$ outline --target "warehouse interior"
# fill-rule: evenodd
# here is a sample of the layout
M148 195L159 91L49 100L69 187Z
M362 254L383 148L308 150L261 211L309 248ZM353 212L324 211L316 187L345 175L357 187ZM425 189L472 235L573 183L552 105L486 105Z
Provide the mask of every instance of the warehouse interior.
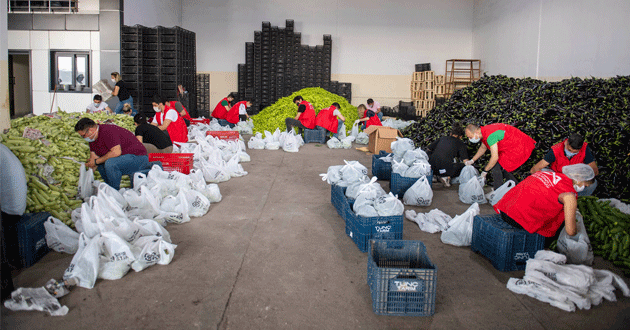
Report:
M438 273L434 315L424 317L375 315L367 275L367 254L358 250L331 202L331 186L319 177L331 166L355 159L371 170L372 154L357 149L328 149L325 144L305 144L298 153L247 149L252 162L242 164L248 175L219 184L224 200L211 206L208 213L185 224L167 227L177 248L172 263L130 273L118 281L99 280L93 289L75 288L59 301L71 311L59 317L40 312L17 312L1 307L2 329L125 329L453 329L457 328L538 329L625 329L630 321L630 299L616 292L617 301L605 301L593 308L567 312L527 296L516 294L505 288L510 278L523 278L524 271L499 272L486 258L467 247L454 247L442 243L439 235L421 231L415 223L405 219L402 239L423 241ZM180 27L196 34L196 73L208 75L207 93L210 110L228 94L239 90L238 65L246 62L246 43L252 42L263 21L282 28L291 19L303 45L321 46L326 34L332 37L330 80L352 84L351 104L356 107L371 97L389 108L412 99L410 90L416 63L430 63L435 75L444 75L449 59L479 59L482 73L555 82L572 77L603 78L630 75L630 22L630 2L623 0L586 1L448 0L395 1L357 0L269 1L233 0L225 1L157 0L77 0L77 10L68 12L3 12L0 19L0 129L9 129L11 120L29 114L40 115L55 111L82 112L97 92L91 88L122 68L121 31L126 27ZM73 255L51 252L31 267L14 272L15 287L37 287L62 276ZM54 76L55 55L69 52L88 56L85 87L70 91L57 88ZM431 207L405 206L420 213L437 208L454 217L470 207L457 199L458 188L434 183ZM630 279L610 261L597 256L592 267L613 271L628 283ZM483 203L480 214L494 213L491 206ZM18 1L0 0L0 6L8 7ZM387 180L378 182L389 192Z

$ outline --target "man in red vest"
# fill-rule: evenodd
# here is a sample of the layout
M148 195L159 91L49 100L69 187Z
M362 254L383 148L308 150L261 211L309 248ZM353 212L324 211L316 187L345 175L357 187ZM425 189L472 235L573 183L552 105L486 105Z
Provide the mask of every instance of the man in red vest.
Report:
M234 94L230 93L227 97L223 98L216 106L211 114L213 118L220 119L225 119L227 113L231 108L231 103L234 99Z
M364 130L370 126L374 125L377 126L382 126L382 123L380 119L377 114L373 111L366 108L365 105L362 104L357 107L358 110L363 109L365 109L362 118L355 121L355 125L356 124L360 122L364 122L360 128Z
M246 109L252 105L252 101L240 101L233 106L228 112L225 119L218 120L222 126L228 126L232 128L239 122L240 118L240 113L244 111L246 115Z
M323 109L317 114L315 123L317 128L328 131L333 133L333 137L338 137L338 131L345 121L345 117L341 114L340 110L340 105L335 101L329 108Z
M599 173L595 158L590 148L582 136L576 133L572 133L568 138L552 147L544 157L544 158L531 168L530 173L533 174L548 166L555 172L562 172L563 166L582 163L587 164L593 169L595 177ZM578 196L591 196L597 186L597 179L592 184L582 191L578 191Z
M307 102L300 96L296 96L293 101L298 107L297 114L295 118L286 118L285 121L287 132L290 132L294 127L298 127L298 133L301 134L304 129L314 129L316 117L314 108L311 103Z
M188 142L188 130L183 119L176 109L170 106L170 104L159 95L155 95L152 102L153 108L156 113L151 123L151 124L159 127L163 131L167 131L172 143L184 143Z
M535 146L536 141L515 127L504 124L498 123L480 127L470 123L466 128L465 132L470 142L474 143L483 142L475 155L468 161L464 164L471 165L477 160L490 148L491 154L491 158L481 174L484 178L488 171L492 170L493 184L494 191L502 185L504 180L504 175L509 180L518 181L512 173L528 160Z
M531 233L536 233L546 237L546 247L559 237L559 230L564 222L567 234L574 237L577 233L576 217L577 203L576 192L591 184L595 175L592 168L586 164L581 164L568 165L563 168L561 173L547 170L539 171L529 176L506 193L502 199L494 206L495 211L501 215L504 221L516 228L521 228Z

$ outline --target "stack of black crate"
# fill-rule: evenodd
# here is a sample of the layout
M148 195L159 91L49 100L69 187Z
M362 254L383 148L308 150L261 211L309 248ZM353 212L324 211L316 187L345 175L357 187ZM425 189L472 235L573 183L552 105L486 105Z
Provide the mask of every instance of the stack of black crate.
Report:
M196 90L197 94L196 101L197 116L200 117L202 116L206 118L210 118L210 109L209 88L210 74L196 74Z
M254 43L248 42L245 46L245 64L238 64L238 100L253 100L253 106L249 109L252 114L256 114L265 107L271 105L280 98L287 96L298 90L308 87L321 87L332 93L341 95L350 102L351 98L351 84L334 82L330 80L331 70L332 39L330 35L324 35L324 44L319 46L301 45L301 34L294 31L294 20L286 20L285 28L273 27L270 22L262 22L262 31L254 31Z
M123 79L129 86L136 108L150 115L154 114L151 105L154 95L160 95L168 100L186 100L185 105L191 116L197 116L196 83L196 38L195 33L178 27L170 28L161 27L151 28L138 25L132 27L123 26L121 30L121 38L122 42L121 57ZM187 97L182 98L178 91L178 85L182 85L187 92Z

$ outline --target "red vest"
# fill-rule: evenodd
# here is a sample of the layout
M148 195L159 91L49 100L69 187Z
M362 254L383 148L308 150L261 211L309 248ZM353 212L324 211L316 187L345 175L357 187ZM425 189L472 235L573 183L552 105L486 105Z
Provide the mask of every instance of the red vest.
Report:
M503 130L505 131L503 140L498 142L499 164L508 172L512 172L526 162L534 149L536 141L518 129L509 125L497 123L481 127L482 138L482 142L489 150L490 148L487 142L487 138L493 133L498 130Z
M222 105L221 104L222 101L226 101L228 102L228 106L230 106L230 102L227 100L227 96L226 98L223 98L216 106L211 115L215 118L220 119L225 119L227 114L227 112L226 108Z
M185 114L183 117L183 118L189 120L187 121L192 121L192 119L187 110L185 107L183 107Z
M176 121L170 123L167 128L167 131L172 142L175 143L175 142L182 143L188 142L188 130L184 121L177 111L177 110L169 106L165 106L165 109L161 112L156 113L155 118L158 125L162 125L167 112L172 109L178 116Z
M570 159L565 155L565 144L566 138L565 140L553 146L552 149L554 153L555 158L554 162L550 164L550 167L553 171L561 173L564 166L582 163L584 161L587 144L588 143L584 142L579 152Z
M318 112L316 119L315 125L320 126L333 133L337 133L338 129L338 121L335 115L333 114L336 109L336 106L330 106L329 108L323 109Z
M315 127L315 121L316 117L314 109L312 105L308 102L303 100L300 104L300 105L304 105L306 106L306 110L300 115L299 120L307 129L314 129Z
M247 101L241 101L232 106L231 108L227 113L227 114L225 119L229 122L233 124L237 124L239 121L239 108L241 104L245 105L246 106Z
M382 126L382 123L376 114L375 115L370 118L370 119L366 121L366 128L373 125L378 126ZM366 109L364 112L363 118L367 117L367 112L370 111Z
M506 193L502 199L493 207L498 214L501 210L522 226L528 233L537 233L546 237L553 237L564 221L564 206L558 200L559 195L563 193L576 193L571 179L563 174L550 171L538 171L528 177Z

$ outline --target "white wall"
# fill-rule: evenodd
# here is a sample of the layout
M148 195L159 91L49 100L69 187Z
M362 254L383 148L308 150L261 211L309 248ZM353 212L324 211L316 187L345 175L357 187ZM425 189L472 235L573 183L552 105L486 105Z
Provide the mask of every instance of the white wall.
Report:
M437 73L443 72L445 60L453 58L470 58L472 51L472 4L470 0L381 1L377 0L314 0L308 1L280 0L228 0L224 1L182 0L182 27L195 32L197 39L197 71L237 71L237 63L244 63L245 42L253 41L254 31L261 30L262 21L269 21L273 25L283 27L287 18L295 20L295 32L302 32L302 44L323 45L322 35L331 34L333 41L332 58L332 72L342 74L409 75L414 71L414 64L430 62ZM125 3L125 22L129 24L127 20L129 9Z
M10 127L10 119L8 75L8 51L7 28L8 30L7 13L3 9L8 7L7 0L0 0L0 7L4 8L0 11L0 130Z
M182 24L182 4L181 0L131 0L124 2L124 25L131 26L138 24L149 27L162 26L166 27L181 26Z
M589 76L604 77L630 74L630 19L630 0L604 0L600 1L578 0L542 0L530 1L508 0L474 0L473 57L482 59L483 69L490 74L503 74L516 77L529 76L543 79L576 76L585 77Z

